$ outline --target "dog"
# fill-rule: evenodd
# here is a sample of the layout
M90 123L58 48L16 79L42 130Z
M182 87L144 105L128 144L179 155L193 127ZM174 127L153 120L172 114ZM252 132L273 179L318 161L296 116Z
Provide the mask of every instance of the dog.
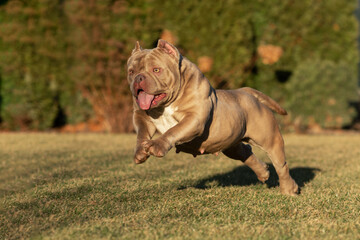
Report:
M255 156L250 145L256 145L263 149L268 154L279 177L280 192L287 195L297 195L299 191L298 184L290 177L288 164L285 160L284 143L279 127L271 110L283 115L288 114L277 102L261 92L248 87L232 90L215 90L210 84L208 80L196 65L181 55L177 48L164 40L159 39L156 49L142 49L138 41L127 63L128 75L127 79L132 93L133 103L133 121L137 136L134 159L135 163L139 164L145 162L150 156L163 157L171 148L175 147L177 152L186 152L194 156L221 152L229 158L241 161L255 172L259 181L264 182L268 179L270 174L267 165ZM152 139L156 132L160 134L158 138Z

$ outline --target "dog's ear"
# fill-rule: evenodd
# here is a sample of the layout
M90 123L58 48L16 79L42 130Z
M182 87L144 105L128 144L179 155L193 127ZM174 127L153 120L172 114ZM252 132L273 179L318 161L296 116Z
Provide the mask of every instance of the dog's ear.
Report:
M164 40L160 39L158 41L157 48L161 49L170 55L176 57L174 58L179 58L180 54L177 48L171 44Z
M139 41L136 41L135 47L132 52L132 54L133 54L138 51L141 51L142 49L140 45Z

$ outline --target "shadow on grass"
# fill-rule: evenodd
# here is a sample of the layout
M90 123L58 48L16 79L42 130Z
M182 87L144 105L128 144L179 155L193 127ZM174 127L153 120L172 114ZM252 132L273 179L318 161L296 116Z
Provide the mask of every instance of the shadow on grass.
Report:
M192 185L181 186L177 189L180 190L185 189L190 187L194 187L200 189L204 189L211 188L212 183L215 182L217 186L223 187L232 186L246 186L253 185L259 183L259 181L254 173L251 169L246 166L240 166L227 173L217 174L197 181L195 185L191 186ZM306 183L311 181L315 177L316 173L322 170L318 169L319 168L302 167L298 167L290 169L290 173L293 178L301 189ZM274 168L272 164L268 164L270 173L270 176L266 183L269 189L279 185L278 181L278 177Z

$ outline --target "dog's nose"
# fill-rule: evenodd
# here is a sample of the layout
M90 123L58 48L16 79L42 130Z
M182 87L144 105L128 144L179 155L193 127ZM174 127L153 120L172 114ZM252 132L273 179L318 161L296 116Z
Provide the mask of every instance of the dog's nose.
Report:
M141 74L140 74L136 76L135 79L136 82L139 83L145 80L145 76Z

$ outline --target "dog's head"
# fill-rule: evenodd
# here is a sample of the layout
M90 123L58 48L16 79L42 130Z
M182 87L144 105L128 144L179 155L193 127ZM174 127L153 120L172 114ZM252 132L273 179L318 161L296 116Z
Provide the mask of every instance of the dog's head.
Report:
M176 47L165 41L160 39L156 48L152 49L142 49L137 41L135 48L132 52L132 54L128 60L127 69L128 67L128 80L132 94L139 107L143 110L149 110L161 106L165 106L174 99L180 87L180 74L179 65L181 56Z

